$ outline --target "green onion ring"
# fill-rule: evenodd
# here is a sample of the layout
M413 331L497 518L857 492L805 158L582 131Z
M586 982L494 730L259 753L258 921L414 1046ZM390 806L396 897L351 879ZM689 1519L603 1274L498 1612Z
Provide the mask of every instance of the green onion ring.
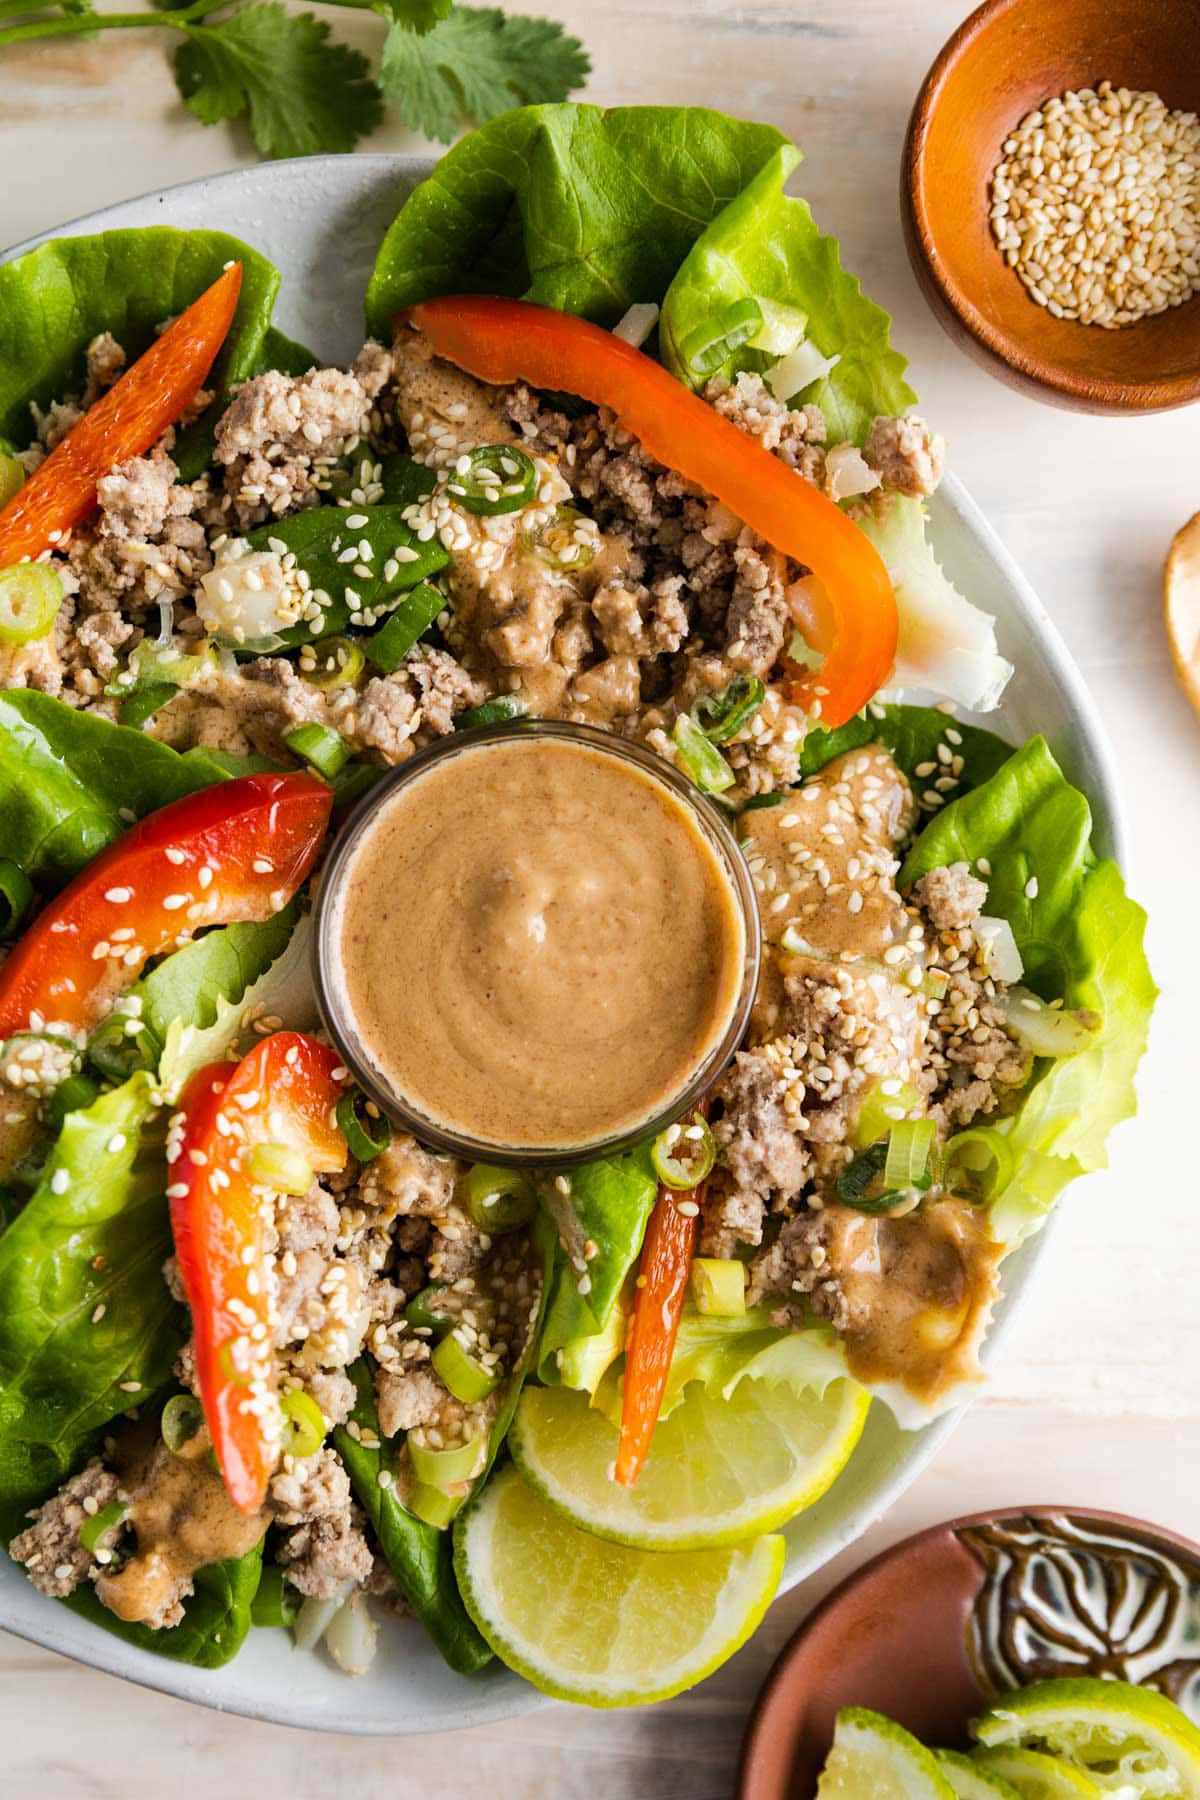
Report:
M392 1141L392 1129L390 1123L359 1090L341 1096L336 1109L336 1121L351 1153L359 1163L368 1163L381 1154Z

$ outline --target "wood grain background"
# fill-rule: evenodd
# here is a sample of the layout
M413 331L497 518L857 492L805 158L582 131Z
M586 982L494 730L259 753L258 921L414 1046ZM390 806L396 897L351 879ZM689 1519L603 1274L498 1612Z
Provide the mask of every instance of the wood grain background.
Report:
M1151 911L1151 958L1164 991L1141 1084L1142 1116L1117 1136L1111 1170L1072 1190L1053 1252L988 1391L937 1461L889 1517L817 1581L779 1602L753 1644L701 1690L660 1708L609 1715L553 1706L499 1728L391 1743L313 1736L199 1711L0 1637L0 1788L16 1800L156 1800L186 1786L190 1800L215 1800L251 1786L256 1800L422 1795L423 1800L646 1796L714 1800L731 1792L740 1734L755 1692L783 1641L831 1581L884 1544L943 1516L996 1504L1073 1501L1129 1510L1196 1536L1200 1464L1200 1238L1192 1120L1196 1111L1200 728L1172 680L1159 618L1158 575L1170 535L1200 504L1196 415L1113 421L1069 416L1018 398L966 361L942 336L920 299L903 254L896 199L899 150L911 99L937 48L968 10L962 0L772 0L736 7L717 0L527 0L583 35L594 59L590 96L605 103L702 103L774 121L804 147L803 190L870 292L891 310L925 410L949 435L952 461L1033 582L1065 634L1105 715L1122 770L1133 840L1131 886ZM182 112L158 40L25 47L0 61L0 239L8 242L116 199L249 160L251 147L234 130L203 130ZM369 46L377 25L327 9L336 31ZM389 125L369 148L417 148L411 134Z

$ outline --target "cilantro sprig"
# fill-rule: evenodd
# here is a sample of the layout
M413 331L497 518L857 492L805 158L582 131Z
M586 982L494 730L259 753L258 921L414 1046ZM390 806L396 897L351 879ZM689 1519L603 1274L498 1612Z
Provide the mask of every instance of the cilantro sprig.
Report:
M479 124L514 106L563 100L584 82L591 66L582 45L554 21L507 14L492 6L455 5L454 0L335 0L340 5L376 12L386 26L377 76L365 54L333 38L327 23L275 0L156 0L154 12L104 11L87 0L0 0L0 48L28 40L134 29L158 29L180 38L172 62L182 100L204 125L243 118L258 149L266 158L349 150L380 123L387 107L394 108L411 128L448 144L463 125Z

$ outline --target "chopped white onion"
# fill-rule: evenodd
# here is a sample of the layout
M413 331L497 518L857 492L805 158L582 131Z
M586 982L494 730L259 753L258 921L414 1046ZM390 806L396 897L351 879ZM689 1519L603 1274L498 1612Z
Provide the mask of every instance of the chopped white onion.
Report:
M776 399L785 402L828 375L840 359L837 354L826 358L812 342L806 339L765 373L765 382Z
M293 1637L296 1648L309 1651L320 1641L353 1587L353 1582L345 1581L339 1587L336 1594L327 1600L309 1596L302 1604L292 1627Z
M992 979L1011 985L1019 981L1023 973L1023 962L1010 923L1003 918L980 915L974 922L973 930L987 972Z
M324 1642L333 1660L344 1673L353 1676L365 1674L369 1670L376 1653L379 1627L368 1608L366 1595L360 1590L352 1595L339 1609L325 1631Z
M835 502L861 495L872 491L882 485L879 473L870 467L859 449L851 443L842 443L832 447L826 455L824 481L825 491Z
M278 633L295 623L298 616L295 595L290 591L279 557L270 551L256 551L218 563L202 577L195 597L196 611L206 632L238 643L277 639Z
M1100 1021L1094 1014L1063 1010L1051 1006L1027 989L1010 988L1001 1003L1008 1029L1036 1056L1055 1058L1073 1055L1089 1048L1095 1043Z
M639 349L643 346L651 334L659 318L660 308L656 303L634 303L627 310L619 322L613 328L613 335Z

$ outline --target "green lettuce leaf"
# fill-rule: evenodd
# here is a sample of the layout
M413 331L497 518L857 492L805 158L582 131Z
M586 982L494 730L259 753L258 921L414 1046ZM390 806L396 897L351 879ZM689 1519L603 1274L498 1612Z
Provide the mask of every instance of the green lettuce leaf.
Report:
M6 856L18 863L36 884L52 888L63 885L136 820L181 797L252 768L273 766L256 759L236 759L198 748L181 754L138 730L122 727L32 689L0 692L0 843Z
M451 1536L405 1511L392 1486L380 1486L380 1473L393 1469L396 1446L382 1439L379 1448L367 1448L342 1425L335 1429L333 1441L349 1475L355 1495L365 1511L399 1587L451 1668L462 1674L474 1673L492 1660L492 1654L465 1611L454 1576ZM351 1419L361 1429L380 1437L369 1362L362 1358L348 1370L356 1385L357 1401Z
M7 1527L92 1448L102 1426L163 1386L186 1336L185 1311L173 1300L161 1276L161 1264L171 1252L161 1114L153 1081L144 1071L67 1119L30 1201L0 1237L0 1519Z
M935 815L913 846L899 875L904 888L932 869L961 861L989 861L987 912L1008 919L1024 963L1024 982L1047 999L1061 998L1066 1008L1093 1010L1102 1021L1094 1042L1076 1055L1038 1063L1033 1084L1014 1115L994 1123L1014 1154L1014 1173L992 1203L993 1232L1011 1248L1038 1229L1057 1194L1074 1176L1107 1166L1106 1140L1113 1127L1136 1111L1135 1073L1146 1043L1156 989L1144 952L1145 911L1128 897L1116 864L1097 860L1091 846L1092 817L1086 798L1066 780L1042 738L1033 738L985 783Z
M634 301L660 301L695 239L785 141L777 130L699 108L635 107L609 109L566 103L508 111L465 138L449 152L404 204L383 241L365 298L368 327L377 337L390 338L392 315L405 306L446 292L465 291L521 296L612 325Z
M918 767L939 763L938 746L964 759L957 792L965 793L985 782L1013 755L1013 747L989 730L959 722L934 707L893 704L875 704L837 729L821 729L809 733L800 748L800 770L802 778L815 774L841 754L870 745L882 745L890 751L901 770L919 792L932 777L916 775Z
M299 917L299 903L295 901L265 922L235 924L211 931L165 958L122 997L121 1007L92 1038L88 1053L107 1075L124 1077L138 1069L154 1070L159 1064L172 1026L206 1035L230 1007L241 1021L246 993L285 952ZM140 1028L134 1034L125 1027L136 1022Z
M828 422L830 442L864 443L874 416L902 414L917 398L903 379L906 360L889 345L890 316L864 295L858 279L842 269L837 239L820 234L805 200L784 195L786 181L800 160L800 152L787 141L780 143L741 193L715 216L689 252L667 290L660 323L660 346L664 362L683 382L694 381L680 347L693 331L714 321L733 304L748 298L798 308L809 316L805 336L823 355L840 357L835 369L803 396L821 407ZM721 372L763 367L762 355L748 351L736 353Z
M550 1180L543 1185L542 1198L557 1227L562 1243L553 1272L549 1301L538 1352L538 1368L542 1380L555 1380L560 1355L580 1354L575 1347L605 1331L628 1273L639 1254L657 1191L657 1180L646 1145L631 1152L582 1165L568 1172L569 1192L565 1195ZM579 1293L580 1263L584 1265L589 1286L586 1296ZM587 1245L595 1246L593 1255L587 1256Z
M51 401L82 393L86 346L101 332L110 331L131 359L147 349L160 325L182 311L218 278L229 259L243 261L243 280L237 312L209 381L222 397L252 373L267 330L280 278L272 263L239 240L221 232L156 226L51 240L0 269L0 433L23 445L35 438L32 404L45 409ZM200 472L200 466L186 468L187 477ZM180 451L181 464L191 461Z
M231 1558L201 1567L194 1575L194 1592L185 1603L184 1617L176 1626L157 1630L121 1619L101 1603L91 1583L85 1583L64 1601L72 1611L139 1648L198 1667L220 1668L237 1654L250 1628L252 1604L262 1575L263 1542L239 1558Z

